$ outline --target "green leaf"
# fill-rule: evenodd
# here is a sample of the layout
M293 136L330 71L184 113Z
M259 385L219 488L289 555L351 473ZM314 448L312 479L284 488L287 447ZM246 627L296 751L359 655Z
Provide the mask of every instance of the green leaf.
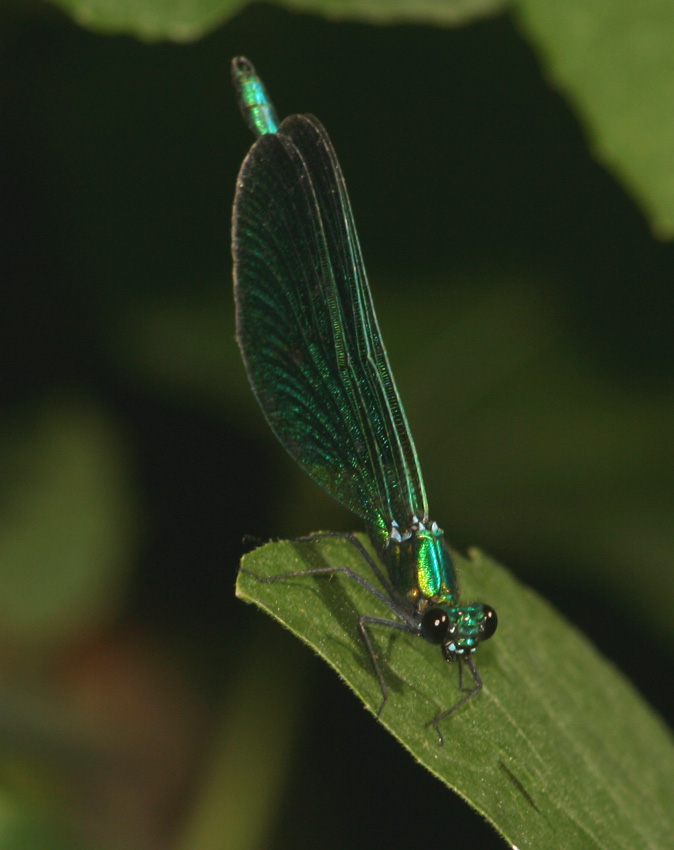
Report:
M669 107L674 87L674 5L668 0L650 0L646 3L617 3L612 0L566 0L562 2L541 2L537 0L518 0L522 26L539 50L551 78L578 108L598 157L619 175L649 216L654 230L664 237L674 236L674 113Z
M77 23L92 30L113 34L125 33L146 41L169 40L180 42L195 40L210 31L237 12L244 4L244 0L178 0L168 3L163 0L52 0L53 3L72 16Z
M460 24L500 10L510 4L510 0L284 0L283 4L304 12L311 12L338 20L347 19L360 20L383 24L413 22L445 26Z
M94 30L113 34L126 33L148 41L162 40L189 41L201 37L231 17L247 4L245 0L177 0L168 4L163 0L51 0L83 26ZM510 0L408 0L278 0L279 5L335 19L365 20L375 23L412 22L443 25L459 24L504 8Z
M669 732L618 671L596 652L586 639L542 599L482 553L472 551L470 560L456 555L465 600L479 599L498 610L499 628L494 638L481 647L476 659L484 684L483 692L441 725L446 743L442 747L429 721L459 698L457 672L444 662L437 648L417 638L382 628L373 635L390 694L381 721L422 764L475 807L519 850L547 847L589 848L663 848L674 833L674 742ZM367 652L358 636L357 618L361 612L390 618L390 612L357 583L343 576L297 576L266 584L241 571L237 584L237 595L254 602L292 630L329 662L375 715L382 698ZM318 540L269 544L244 557L242 567L264 577L327 566L347 566L365 575L368 567L343 537Z

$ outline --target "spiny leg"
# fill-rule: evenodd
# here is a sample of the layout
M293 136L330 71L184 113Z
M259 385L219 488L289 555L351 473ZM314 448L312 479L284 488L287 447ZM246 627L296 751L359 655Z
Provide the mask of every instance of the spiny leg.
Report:
M345 539L355 548L371 569L381 584L385 589L393 601L395 601L395 596L392 590L390 583L384 575L376 562L353 532L321 532L314 534L305 536L295 539L301 542L310 541L326 538L340 538Z
M459 657L458 659L459 675L459 688L462 692L467 693L473 694L475 687L464 687L464 669L463 664L468 663L468 659L463 659ZM474 661L473 666L474 668Z
M360 631L378 681L382 695L382 702L377 713L377 718L379 718L388 700L388 691L367 627L371 625L380 625L400 631L417 635L418 628L407 612L395 604L373 585L359 574L346 567L324 567L305 570L289 572L266 577L242 567L240 571L252 576L261 583L273 583L280 580L311 575L332 575L338 572L357 582L401 618L402 622L395 621L369 615L361 615L358 621Z
M468 667L473 677L475 687L468 692L466 696L461 699L450 708L442 712L426 724L426 726L432 725L437 733L440 745L444 745L444 738L439 727L440 722L441 722L471 700L483 687L483 683L473 660L470 655L463 660Z
M382 671L376 656L367 627L369 625L380 625L400 631L413 634L418 634L418 630L406 621L402 622L393 621L382 618L366 615L359 616L359 626L363 640L368 651L380 688L382 695L382 700L376 717L380 718L388 699L388 689L385 682Z
M401 609L390 599L366 579L359 574L347 567L323 567L282 573L272 576L262 576L248 569L241 567L239 571L250 575L262 583L274 583L281 580L312 575L327 575L340 573L358 583L395 613L402 617Z

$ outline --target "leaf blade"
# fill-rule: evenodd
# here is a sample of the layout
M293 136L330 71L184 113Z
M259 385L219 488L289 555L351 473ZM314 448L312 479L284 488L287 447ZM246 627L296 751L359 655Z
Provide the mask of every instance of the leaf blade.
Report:
M477 552L470 561L457 555L466 599L480 598L497 607L500 622L498 635L481 649L477 658L485 689L467 706L442 724L445 746L441 748L428 721L457 697L457 686L436 648L411 636L375 632L374 637L390 693L381 721L420 762L485 816L519 850L543 846L575 848L653 848L665 846L673 828L674 746L671 734L626 681L572 626L531 590L518 583L504 569ZM388 614L366 591L343 577L302 576L266 584L243 572L237 581L237 595L258 605L289 627L331 664L375 715L382 700L369 658L357 635L358 613ZM243 558L243 567L265 575L329 565L350 567L363 573L364 567L353 547L340 538L318 542L269 544Z

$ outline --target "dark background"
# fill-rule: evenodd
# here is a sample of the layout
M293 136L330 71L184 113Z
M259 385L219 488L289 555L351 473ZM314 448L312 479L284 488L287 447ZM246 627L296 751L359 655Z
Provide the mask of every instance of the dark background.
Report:
M196 801L228 702L231 678L252 640L271 663L290 652L306 679L276 823L268 847L504 846L488 825L412 761L328 670L262 616L234 599L233 586L245 535L293 537L321 528L352 529L355 523L297 471L268 431L247 387L234 340L229 232L235 178L250 141L228 80L230 57L245 53L265 79L280 115L312 111L328 128L345 173L385 339L424 467L432 510L456 547L481 546L546 595L630 676L654 707L671 719L674 702L662 679L671 662L672 486L666 455L671 433L673 247L653 240L645 218L615 178L591 157L583 130L568 104L548 84L537 58L506 15L454 30L331 23L258 5L194 45L152 45L91 34L47 7L5 16L0 52L2 91L0 175L3 203L2 409L7 422L35 421L55 394L94 406L118 433L120 463L133 494L133 542L100 622L90 622L47 651L41 643L39 666L25 660L40 640L9 637L4 687L87 711L93 730L133 751L126 732L135 725L143 774L143 810L115 827L99 825L132 805L108 774L55 758L58 774L68 776L69 817L97 846L154 847L171 845ZM654 521L662 534L643 541L641 517ZM271 686L255 696L272 714L276 696ZM162 762L162 737L175 760ZM145 759L148 735L158 750ZM627 553L618 530L635 543Z

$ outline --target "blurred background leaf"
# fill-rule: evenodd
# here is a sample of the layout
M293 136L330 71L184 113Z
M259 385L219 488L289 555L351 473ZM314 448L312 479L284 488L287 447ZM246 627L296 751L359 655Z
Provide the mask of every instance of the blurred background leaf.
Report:
M611 168L643 207L655 232L666 239L674 236L674 181L670 164L674 155L674 119L664 105L669 102L674 81L671 45L674 34L674 9L668 0L656 0L647 4L615 4L612 0L555 2L532 0L332 0L279 0L281 5L338 20L350 19L376 23L405 23L457 25L512 7L526 38L540 56L552 82L562 90L582 120L595 155ZM169 4L156 0L51 0L84 26L110 34L128 33L144 40L188 41L204 35L239 11L247 0L185 0ZM422 62L417 72L423 78L427 69Z
M1 803L0 824L0 849L5 850L44 850L47 846L53 850L85 850L83 846L59 823L57 818L47 819L41 810L19 805L15 800L5 798Z
M651 234L666 233L671 124L652 119L669 84L669 67L657 51L643 71L638 27L615 13L615 56L593 75L553 40L592 44L599 62L609 48L591 40L604 6L524 8L456 29L336 22L250 5L216 31L223 10L172 5L141 38L204 39L188 44L151 44L81 30L52 5L37 3L2 6L0 34L3 121L0 127L0 183L3 201L3 308L0 312L2 502L0 552L0 722L7 751L0 763L5 786L51 821L55 799L65 833L86 847L154 850L196 837L216 848L226 816L261 824L259 799L214 802L243 758L253 777L270 743L263 733L247 732L248 755L232 755L227 743L235 719L279 704L274 792L264 830L242 829L242 846L356 848L417 842L419 822L387 816L391 799L405 800L410 811L441 808L458 845L503 846L491 829L406 756L311 653L293 654L283 633L233 599L233 587L244 535L294 537L316 528L354 529L354 519L321 494L275 443L249 391L234 340L229 223L235 176L251 141L229 86L230 56L247 53L263 76L282 115L311 110L329 129L348 183L383 332L421 457L433 513L459 549L478 543L532 583L592 638L671 722L674 696L661 682L673 653L672 492L674 249ZM623 122L600 133L625 138L623 159L604 153L610 173L587 150L603 150L596 111ZM279 663L267 686L246 687L240 664L256 669ZM648 160L650 177L639 182L618 176ZM34 553L20 576L13 552ZM589 78L581 97L565 75ZM664 37L671 27L666 9L658 20ZM635 43L621 54L619 33ZM297 710L302 734L289 718Z
M0 429L3 510L0 519L0 571L1 629L6 641L25 644L25 651L57 652L80 633L116 615L120 592L132 562L139 513L135 489L125 473L128 469L120 438L114 433L112 419L78 401L54 400L28 413L6 417Z
M50 0L73 17L77 23L92 30L110 34L129 34L143 40L152 41L165 39L180 42L191 41L205 34L234 14L245 4L246 0L184 0L168 3L163 0Z
M148 41L165 39L180 42L197 38L209 32L218 24L227 20L244 6L248 4L248 0L183 0L169 4L160 0L51 0L80 24L93 30L114 34L126 33ZM502 9L508 4L506 0L392 0L279 0L281 5L335 19L359 19L375 23L421 22L442 25L462 23L476 17Z
M615 3L605 0L589 3L580 0L552 3L535 0L519 0L516 6L523 30L540 53L551 79L568 98L586 126L589 140L596 156L615 172L649 217L655 232L665 239L674 236L674 176L671 165L674 154L674 117L668 107L674 85L674 64L670 47L674 31L674 7L666 0L655 0L646 4Z

